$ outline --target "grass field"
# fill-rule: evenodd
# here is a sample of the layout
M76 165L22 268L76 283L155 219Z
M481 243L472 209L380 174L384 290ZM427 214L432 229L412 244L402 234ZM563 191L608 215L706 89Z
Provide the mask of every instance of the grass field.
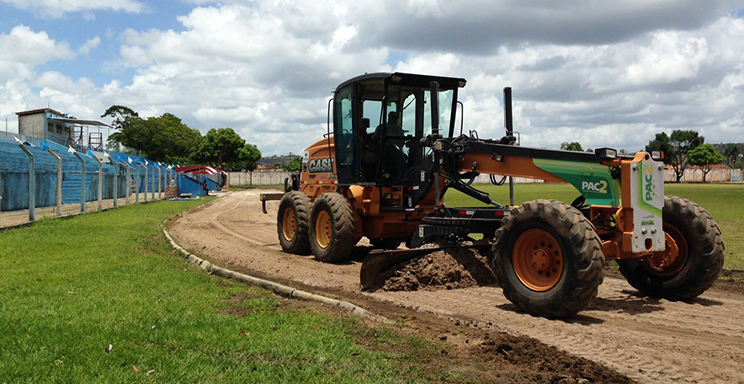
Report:
M668 195L675 195L687 198L699 204L709 212L718 224L722 232L725 246L725 261L724 268L733 269L744 269L744 184L667 184L664 191ZM578 193L570 184L516 184L515 189L515 203L520 204L525 201L541 198L548 198L571 203ZM455 190L450 190L445 197L446 204L452 206L482 206L483 204ZM509 201L509 190L507 185L500 187L489 185L477 185L476 187L489 193L492 199L506 205Z
M43 220L30 227L0 233L0 379L0 383L39 382L100 383L158 382L365 383L467 381L460 374L432 368L425 362L440 358L441 345L409 337L401 337L384 329L370 329L347 317L322 313L297 303L293 306L267 292L206 274L184 263L167 245L159 227L163 220L206 201L159 202L86 215L66 220ZM369 348L383 344L383 349Z

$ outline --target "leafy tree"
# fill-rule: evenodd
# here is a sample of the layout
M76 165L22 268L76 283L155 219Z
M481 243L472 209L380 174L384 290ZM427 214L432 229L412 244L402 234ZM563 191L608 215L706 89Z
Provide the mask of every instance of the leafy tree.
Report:
M590 153L594 153L594 150L592 148L588 148L584 151Z
M256 168L257 162L261 157L261 153L255 145L248 144L231 128L221 128L217 129L210 129L192 155L192 160L214 166L228 171L245 169L252 170Z
M699 135L697 131L689 130L674 130L670 136L670 144L672 148L672 154L668 157L671 157L670 163L674 169L677 182L680 182L688 163L688 155L691 150L703 144L704 142L704 137Z
M583 152L583 148L579 142L563 142L560 147L561 150L572 151L576 151Z
M664 157L663 162L666 164L671 164L672 160L674 157L674 149L671 144L670 138L665 132L661 132L656 134L655 139L651 141L645 146L645 152L660 151L664 153Z
M117 130L120 130L125 125L133 118L139 118L138 113L130 108L125 106L113 105L107 109L101 117L109 117L113 118L112 127Z
M286 165L285 169L288 171L294 172L296 171L300 171L301 167L301 158L299 157L295 157Z
M109 117L113 119L111 126L114 130L119 131L123 130L125 126L136 120L140 120L138 113L130 108L125 106L115 105L111 105L101 116L102 118ZM120 150L120 143L117 139L116 133L109 136L106 146L107 149L116 150Z
M239 151L239 159L233 166L230 170L248 170L252 171L256 169L259 161L262 156L260 151L254 144L246 143Z
M712 144L702 144L689 151L688 155L690 164L700 166L703 173L703 183L707 175L712 169L713 165L723 163L725 159Z
M149 159L156 161L163 161L169 163L187 163L193 148L197 147L202 138L198 130L190 128L175 115L167 113L161 116L144 119L131 115L123 118L119 130L110 136L109 140L119 143L125 146L136 150Z
M738 156L741 151L739 145L732 143L728 143L723 150L723 155L725 158L727 163L733 168L736 164Z

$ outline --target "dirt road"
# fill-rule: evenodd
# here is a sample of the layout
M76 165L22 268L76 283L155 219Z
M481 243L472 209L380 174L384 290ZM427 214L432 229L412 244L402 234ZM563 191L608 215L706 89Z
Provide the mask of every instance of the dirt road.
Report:
M343 265L322 264L311 257L301 257L282 253L278 244L275 221L278 202L269 203L269 215L262 214L257 191L242 191L229 194L209 206L180 218L173 226L171 232L180 244L193 252L219 261L226 266L249 271L271 278L295 283L349 298L365 307L365 302L382 301L447 317L476 322L482 327L492 327L510 334L531 337L569 352L606 365L640 382L653 383L681 382L700 383L744 383L744 295L712 289L692 303L672 302L641 297L623 280L607 276L593 304L572 321L547 320L519 313L503 296L499 287L487 286L452 290L360 293L358 275L362 257Z

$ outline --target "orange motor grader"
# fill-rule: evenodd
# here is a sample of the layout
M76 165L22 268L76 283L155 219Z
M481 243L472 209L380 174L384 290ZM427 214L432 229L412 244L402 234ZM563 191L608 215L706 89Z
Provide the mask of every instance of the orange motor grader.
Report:
M512 127L510 87L504 90L506 136L496 140L479 138L474 131L463 134L463 110L457 91L466 85L466 79L403 73L373 73L356 77L338 85L328 106L328 133L304 151L301 172L282 195L262 194L261 201L281 199L277 220L278 238L285 253L312 254L322 262L340 262L348 258L358 241L366 236L374 247L389 250L371 252L363 262L361 277L363 289L386 266L430 251L420 246L440 240L472 240L471 235L479 233L488 245L493 268L506 297L527 313L549 317L568 317L585 308L596 295L603 278L604 260L616 260L630 284L646 295L682 301L702 294L716 279L722 266L724 248L719 228L709 214L697 204L683 198L664 195L663 166L653 154L641 152L628 156L606 147L591 153L548 150L518 146ZM580 193L571 204L545 198L514 205L513 176L569 183ZM488 174L491 182L500 186L509 181L510 204L499 204L474 187L475 177ZM445 207L442 196L452 188L485 203L486 207ZM409 249L397 249L403 241Z

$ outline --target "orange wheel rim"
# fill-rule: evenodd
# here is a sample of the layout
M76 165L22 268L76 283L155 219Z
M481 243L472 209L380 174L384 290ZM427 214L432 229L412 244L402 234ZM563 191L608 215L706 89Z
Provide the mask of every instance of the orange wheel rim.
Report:
M664 223L663 227L665 234L665 251L661 252L654 252L652 256L645 257L639 262L646 270L654 275L665 277L674 275L681 271L686 264L689 256L688 244L685 238L678 228L668 223Z
M549 290L556 286L560 280L563 272L564 257L561 249L556 239L548 232L542 229L529 229L521 234L515 242L512 255L512 261L515 272L520 281L531 290L541 292Z
M332 235L332 225L330 215L325 211L320 211L316 219L315 226L315 235L317 244L322 248L327 248L330 243Z
M288 208L283 212L282 225L282 231L284 238L288 241L292 241L295 236L297 227L297 222L295 214L293 209Z

